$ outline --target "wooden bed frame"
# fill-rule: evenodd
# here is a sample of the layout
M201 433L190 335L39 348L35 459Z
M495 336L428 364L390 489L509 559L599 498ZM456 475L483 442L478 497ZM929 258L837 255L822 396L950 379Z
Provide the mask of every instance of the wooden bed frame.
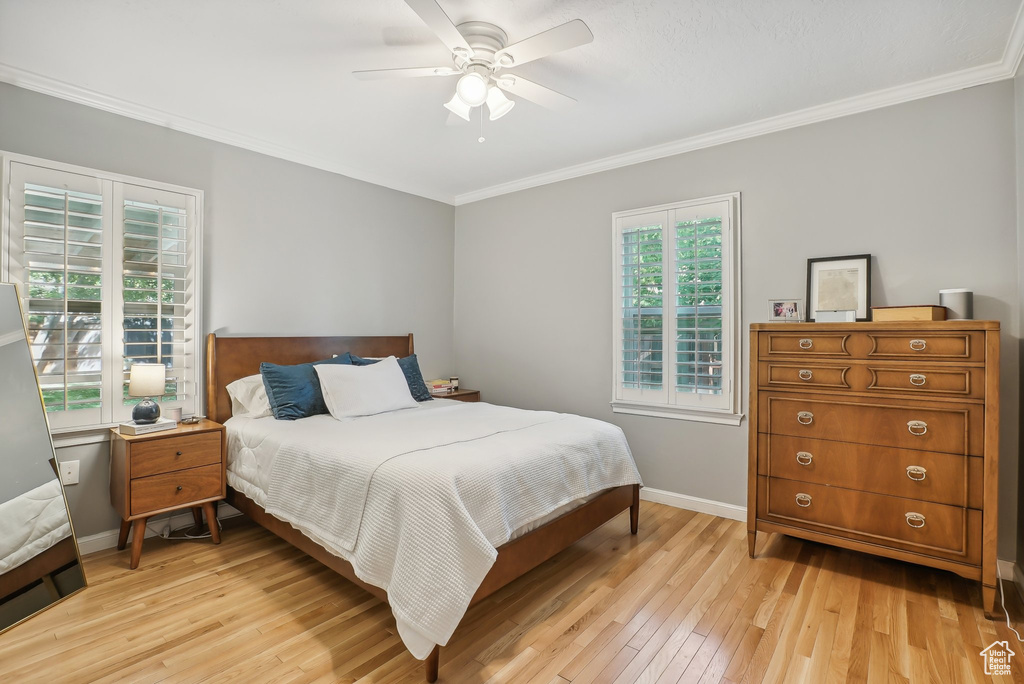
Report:
M413 335L369 337L218 337L211 332L206 339L206 397L207 417L223 424L231 415L231 405L226 386L237 379L258 373L260 363L297 364L323 359L347 352L362 356L408 356L414 352ZM496 561L471 600L472 606L555 555L628 508L632 534L638 534L639 485L626 485L607 490L588 502L522 536L499 547ZM309 539L290 525L266 513L259 505L239 492L228 487L227 502L257 523L385 602L388 596L383 589L365 583L357 578L350 564ZM436 682L438 675L440 649L437 645L424 663L427 682Z

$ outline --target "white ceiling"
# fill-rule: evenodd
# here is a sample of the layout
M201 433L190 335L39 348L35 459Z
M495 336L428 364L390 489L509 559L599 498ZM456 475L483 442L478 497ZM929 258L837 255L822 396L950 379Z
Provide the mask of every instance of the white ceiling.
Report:
M366 82L353 79L352 70L450 64L449 53L402 0L0 0L0 79L430 197L457 202L558 176L558 170L613 156L711 133L871 93L848 111L1001 78L1017 66L1020 0L535 0L439 0L452 21L483 20L503 26L512 43L577 17L594 32L594 43L510 70L580 100L573 110L556 114L524 101L500 121L484 123L485 144L478 143L479 125L446 126L444 103L454 90L454 77ZM892 97L874 92L924 81L920 87L898 88Z

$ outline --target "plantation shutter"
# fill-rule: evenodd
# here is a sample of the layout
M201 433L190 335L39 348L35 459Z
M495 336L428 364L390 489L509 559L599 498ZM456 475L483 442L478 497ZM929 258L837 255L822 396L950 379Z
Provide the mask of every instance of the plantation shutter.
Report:
M167 383L163 397L155 398L164 405L182 406L186 413L198 411L195 367L195 308L192 294L196 277L195 196L126 184L116 189L115 200L120 212L122 274L119 297L123 323L121 342L123 382L119 413L125 419L139 398L129 397L126 392L132 363L163 363L167 369Z
M618 229L621 271L619 275L621 291L620 318L620 335L621 353L618 370L622 392L625 396L641 400L665 396L664 376L665 304L664 282L666 271L664 249L667 212L632 216L622 222Z
M7 243L7 270L10 281L17 285L22 299L27 332L44 402L52 428L64 428L89 425L109 421L104 408L104 388L111 369L105 359L103 316L110 303L104 268L110 257L105 246L107 226L104 213L110 201L110 184L98 178L12 162L10 180L10 230Z

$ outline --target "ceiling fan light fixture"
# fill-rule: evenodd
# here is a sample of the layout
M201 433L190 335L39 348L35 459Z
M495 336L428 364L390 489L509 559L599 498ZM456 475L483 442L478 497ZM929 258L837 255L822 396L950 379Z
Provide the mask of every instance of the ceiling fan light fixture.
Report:
M470 121L470 117L471 107L464 102L462 100L457 93L452 96L451 100L444 104L444 107L453 113L467 121Z
M488 83L486 78L479 73L472 71L462 76L459 80L456 87L456 94L464 103L470 107L475 107L484 104L488 94Z
M514 107L515 102L508 99L500 89L493 85L489 87L486 99L486 103L489 111L489 120L494 121L500 118L509 112Z

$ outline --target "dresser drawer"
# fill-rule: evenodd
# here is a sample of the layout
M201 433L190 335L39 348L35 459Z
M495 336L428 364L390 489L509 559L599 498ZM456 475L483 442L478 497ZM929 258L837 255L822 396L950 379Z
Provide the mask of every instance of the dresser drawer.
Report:
M851 389L846 374L851 370L850 366L809 363L797 365L778 362L766 361L759 364L759 384L766 387L782 389L801 388L819 388L839 390Z
M172 438L141 442L131 446L131 478L142 477L221 462L221 431L216 431L186 436L176 436Z
M944 361L979 362L984 360L985 352L984 332L967 331L963 332L929 333L924 332L894 333L875 332L865 333L868 343L867 358L940 360Z
M187 505L194 502L223 496L222 470L220 463L179 471L160 474L133 480L131 487L131 515L135 516L148 513Z
M985 391L984 369L975 367L904 366L895 367L869 366L870 382L866 389L870 391L887 392L896 392L922 396L937 395L970 398L983 398Z
M761 435L762 465L758 467L760 475L890 495L963 507L981 508L983 488L983 459L954 454L899 449L778 435Z
M762 357L791 356L804 356L808 357L835 356L847 357L851 355L847 349L847 343L851 336L850 333L838 332L791 333L774 332L765 332L760 334L759 352Z
M859 401L842 397L832 399L795 397L761 393L758 410L758 430L767 434L786 435L881 446L982 456L984 445L983 409L981 405L911 406L909 401L887 404L879 400Z
M931 555L936 555L972 563L980 562L980 532L981 512L958 507L879 494L774 478L758 478L764 490L764 510L758 513L768 520Z

